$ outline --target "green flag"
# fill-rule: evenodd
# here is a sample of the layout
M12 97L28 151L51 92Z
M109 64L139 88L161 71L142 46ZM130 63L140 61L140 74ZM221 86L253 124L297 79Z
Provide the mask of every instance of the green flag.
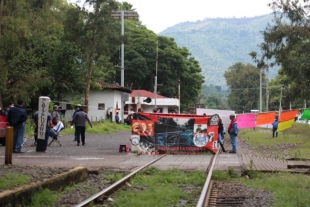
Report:
M303 120L310 119L310 109L304 109L303 113L300 119L298 120Z

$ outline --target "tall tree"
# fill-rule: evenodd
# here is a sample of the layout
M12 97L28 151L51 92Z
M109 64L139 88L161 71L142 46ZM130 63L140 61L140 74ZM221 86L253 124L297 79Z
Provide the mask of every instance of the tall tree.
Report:
M264 42L260 44L262 56L259 58L256 52L251 53L252 56L258 63L272 66L276 64L282 66L282 73L286 76L291 87L287 85L284 87L289 88L292 98L310 99L310 63L309 65L310 54L309 50L310 46L310 38L309 1L305 1L302 3L297 0L286 1L282 0L275 0L269 5L275 12L274 25L268 25L268 26L263 33L264 38Z
M246 112L250 112L251 109L258 109L259 105L259 101L260 79L260 70L254 66L250 64L245 65L239 62L230 67L229 67L228 71L225 72L224 76L226 79L227 85L230 87L231 93L228 98L228 103L232 109L239 113ZM261 80L266 83L265 75L264 73Z
M112 30L113 27L112 24L111 12L118 9L119 4L113 0L87 0L83 8L77 7L75 11L69 13L74 17L75 24L71 21L67 21L71 24L66 24L68 31L68 37L70 36L78 45L83 52L82 56L80 57L81 67L85 69L86 73L85 86L85 101L86 111L88 110L89 96L90 87L92 83L92 78L94 66L97 63L102 63L101 66L107 65L108 59L103 56L109 57L109 39L113 39L114 34ZM86 9L85 5L90 5L93 9L90 11ZM107 66L112 68L112 64ZM99 66L97 68L101 68Z
M53 60L55 47L62 33L61 18L59 8L65 3L61 0L28 1L21 0L19 1L2 1L1 29L0 44L1 49L0 58L1 75L0 88L0 94L4 102L20 98L24 99L25 103L29 103L39 89L45 86L49 86L51 82L50 80L51 74L48 73L48 68Z

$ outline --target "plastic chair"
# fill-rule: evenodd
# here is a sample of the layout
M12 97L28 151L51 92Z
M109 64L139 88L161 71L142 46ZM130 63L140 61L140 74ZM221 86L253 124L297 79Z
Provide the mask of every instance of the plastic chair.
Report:
M61 144L59 140L58 139L59 133L64 129L62 128L56 136L50 136L52 139L48 145L49 146L54 142L58 143L60 147L61 145Z

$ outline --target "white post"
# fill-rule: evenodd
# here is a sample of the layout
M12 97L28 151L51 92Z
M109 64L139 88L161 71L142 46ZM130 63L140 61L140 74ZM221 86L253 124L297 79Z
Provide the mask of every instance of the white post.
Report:
M39 104L38 109L39 107L38 118L38 135L37 133L38 139L36 151L44 151L46 150L45 141L46 127L48 123L47 120L48 112L49 108L50 98L45 96L40 96L39 99Z

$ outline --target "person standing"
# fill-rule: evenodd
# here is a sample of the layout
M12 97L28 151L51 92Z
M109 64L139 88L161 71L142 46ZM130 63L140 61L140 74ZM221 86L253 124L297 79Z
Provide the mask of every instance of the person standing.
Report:
M278 131L277 133L278 125L278 116L276 116L273 123L272 124L273 128L272 129L272 136L274 139L275 136L278 137Z
M33 116L32 119L35 127L34 130L34 144L30 145L32 146L36 146L37 145L38 133L38 115L39 111L36 111Z
M218 128L218 140L223 152L226 152L226 149L225 151L223 140L224 142L224 134L226 131L224 125L223 127L222 119L219 119Z
M75 129L77 133L77 146L81 145L80 144L80 136L81 138L82 144L84 147L85 143L85 129L86 119L91 127L92 127L92 124L87 114L82 110L84 110L83 107L80 107L80 109L75 115L71 123L75 125Z
M7 120L10 126L14 127L13 138L13 153L23 153L21 150L24 137L25 121L27 120L28 116L26 111L23 107L24 103L22 100L18 100L17 105L18 106L13 107L12 106L8 112L8 115Z
M118 125L120 122L119 117L119 113L117 112L116 111L115 117L115 121Z
M54 105L53 107L52 118L53 119L56 117L60 119L60 115L58 111L59 110L59 106L58 105Z
M230 124L228 128L228 133L229 133L232 146L232 151L229 153L236 153L237 151L237 140L236 140L238 133L237 120L235 114L231 114L230 116L230 120L231 120Z
M77 104L76 107L76 108L72 116L72 121L76 113L80 110L81 104ZM77 141L77 133L75 129L74 136L74 141L73 139L74 142Z
M14 107L14 104L11 100L8 104L8 105L5 109L5 115L7 118L9 110L13 107Z

